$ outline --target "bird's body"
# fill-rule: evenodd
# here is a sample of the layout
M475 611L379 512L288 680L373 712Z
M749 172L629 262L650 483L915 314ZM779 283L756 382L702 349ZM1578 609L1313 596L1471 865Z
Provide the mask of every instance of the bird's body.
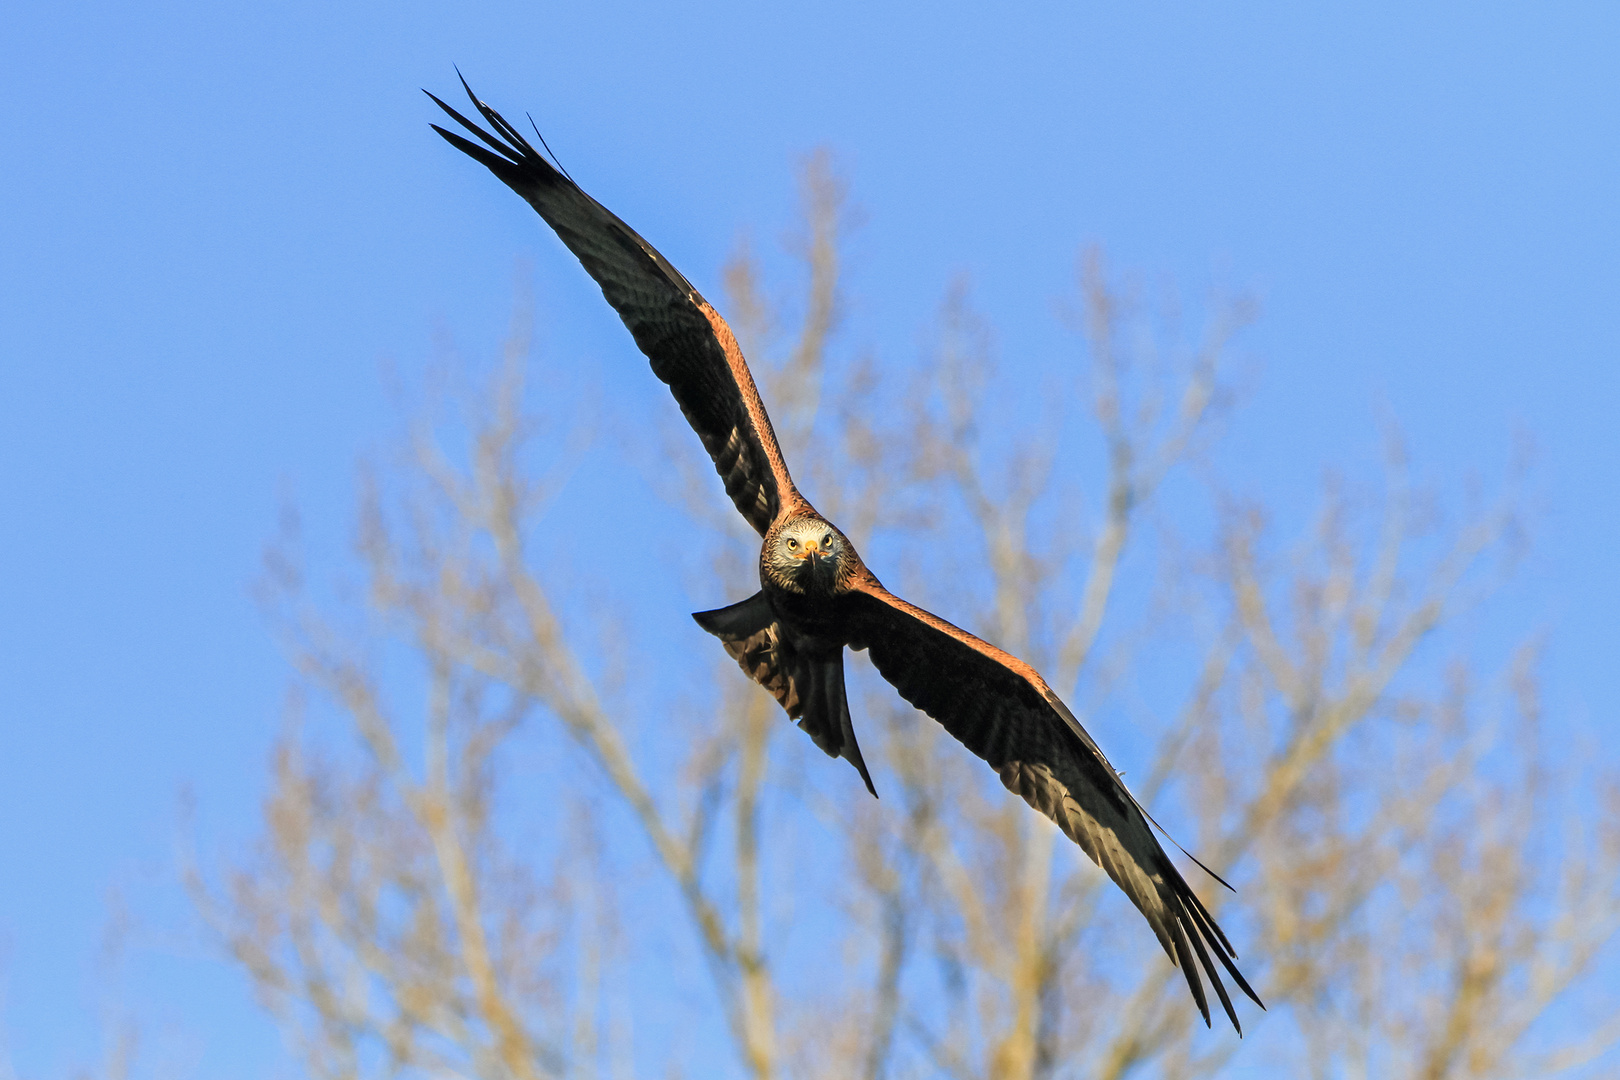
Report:
M1242 1029L1210 953L1251 999L1260 1001L1233 963L1235 951L1154 837L1146 815L1085 729L1032 667L956 626L891 594L867 568L847 537L813 508L794 485L743 355L723 318L661 254L543 158L504 118L474 97L467 94L496 134L486 132L435 97L434 101L484 145L434 126L445 139L480 162L533 206L601 287L702 441L736 508L761 535L760 592L738 604L694 615L752 679L769 691L825 753L848 759L875 796L875 789L856 740L844 686L843 649L866 650L880 675L997 771L1004 785L1051 819L1107 872L1145 916L1173 963L1179 965L1207 1024L1209 1011L1198 969L1206 972L1235 1028Z
M871 792L877 794L858 747L847 705L843 675L843 648L865 646L852 632L860 625L858 607L865 590L880 586L842 532L802 501L786 509L766 532L760 558L761 592L738 604L693 616L702 627L720 638L727 651L751 677L768 689L824 752L850 760Z

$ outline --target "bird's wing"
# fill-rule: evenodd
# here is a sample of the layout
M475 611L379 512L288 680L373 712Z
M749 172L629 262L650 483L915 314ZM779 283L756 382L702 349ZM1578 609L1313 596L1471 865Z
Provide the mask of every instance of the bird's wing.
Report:
M899 598L868 577L848 595L850 646L867 649L876 669L907 701L941 723L949 733L997 770L1005 786L1049 817L1110 876L1145 916L1173 963L1180 966L1207 1025L1210 1013L1197 968L1203 966L1235 1028L1242 1030L1210 952L1250 998L1265 1007L1232 962L1237 953L1160 846L1143 812L1091 737L1033 668L959 628Z
M731 329L690 283L649 243L550 164L513 126L474 95L463 79L469 98L496 134L485 131L432 94L428 96L484 145L434 125L447 141L480 162L531 204L594 278L660 379L667 383L689 422L701 439L738 510L762 536L784 504L798 501L771 424Z

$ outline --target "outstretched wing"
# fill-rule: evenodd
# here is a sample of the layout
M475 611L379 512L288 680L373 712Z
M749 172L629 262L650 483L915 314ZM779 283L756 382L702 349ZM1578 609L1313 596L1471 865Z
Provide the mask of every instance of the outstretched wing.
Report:
M1005 786L1057 823L1117 884L1145 916L1171 960L1181 968L1207 1025L1210 1015L1198 967L1206 972L1236 1030L1242 1029L1210 952L1251 999L1264 1006L1233 963L1237 953L1161 847L1142 811L1094 741L1034 669L984 641L893 595L869 578L847 596L851 648L867 648L877 670L909 702L941 723L953 736L997 770Z
M432 94L427 95L484 146L433 124L434 129L453 145L480 162L533 206L599 285L661 380L668 384L687 419L701 439L739 512L763 536L783 505L798 500L768 418L748 368L728 325L690 283L644 239L550 164L510 123L478 99L462 80L468 96L495 134L482 129Z

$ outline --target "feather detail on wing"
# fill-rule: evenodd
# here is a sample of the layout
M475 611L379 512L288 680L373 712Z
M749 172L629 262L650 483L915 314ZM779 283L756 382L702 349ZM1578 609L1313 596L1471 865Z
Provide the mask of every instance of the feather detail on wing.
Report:
M681 274L637 233L555 168L503 117L476 98L463 79L469 98L495 133L485 131L432 94L427 95L483 145L433 124L443 138L481 163L530 203L594 278L660 379L667 384L709 454L733 503L754 528L763 536L784 504L793 505L799 501L754 382L729 326Z
M1210 952L1247 996L1265 1007L1234 964L1235 950L1159 844L1144 814L1093 740L1033 667L888 592L871 578L846 595L851 648L866 648L876 669L907 701L941 723L948 732L997 771L1004 785L1051 819L1101 867L1142 912L1170 958L1181 970L1207 1025L1211 1016L1198 968L1206 972L1233 1026L1242 1029Z

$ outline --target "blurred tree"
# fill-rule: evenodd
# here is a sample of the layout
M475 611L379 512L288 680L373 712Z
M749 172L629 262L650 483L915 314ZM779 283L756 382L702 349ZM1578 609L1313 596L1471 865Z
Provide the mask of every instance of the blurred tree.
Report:
M1397 439L1380 496L1330 484L1315 525L1280 548L1264 510L1227 494L1207 454L1230 396L1228 341L1252 315L1245 302L1224 303L1193 348L1108 279L1095 253L1082 259L1075 318L1085 343L1078 386L1043 394L1039 420L998 392L988 331L958 287L946 298L936 347L906 389L884 383L871 363L830 364L827 347L842 310L839 246L848 219L844 189L820 154L804 170L803 297L778 305L746 247L727 268L728 311L804 487L905 594L1034 663L1082 714L1117 761L1130 738L1157 742L1136 794L1239 890L1234 898L1194 870L1189 877L1229 928L1271 1013L1253 1014L1250 1041L1203 1033L1175 970L1106 878L975 759L856 662L852 687L883 802L870 800L849 768L822 761L715 647L708 667L719 689L661 688L657 717L627 702L624 671L662 680L689 663L632 654L629 638L579 608L549 565L540 515L556 482L543 463L569 460L565 425L538 423L527 410L528 316L520 317L498 376L462 422L421 427L402 466L367 485L359 530L364 602L313 601L286 545L271 556L272 593L305 689L358 738L352 754L326 723L294 724L278 751L261 850L213 880L192 872L198 903L290 1034L309 1075L514 1078L727 1072L753 1077L1197 1077L1223 1074L1244 1049L1282 1076L1534 1077L1602 1061L1620 1033L1593 965L1620 920L1620 808L1611 789L1545 750L1532 637L1498 674L1483 670L1457 629L1511 566L1517 544L1512 500L1479 507L1451 526L1410 491ZM724 502L690 434L671 425L655 482L715 540L700 596L712 607L753 591L758 541ZM521 793L508 777L527 743L530 766ZM708 969L702 989L687 974L697 954Z

